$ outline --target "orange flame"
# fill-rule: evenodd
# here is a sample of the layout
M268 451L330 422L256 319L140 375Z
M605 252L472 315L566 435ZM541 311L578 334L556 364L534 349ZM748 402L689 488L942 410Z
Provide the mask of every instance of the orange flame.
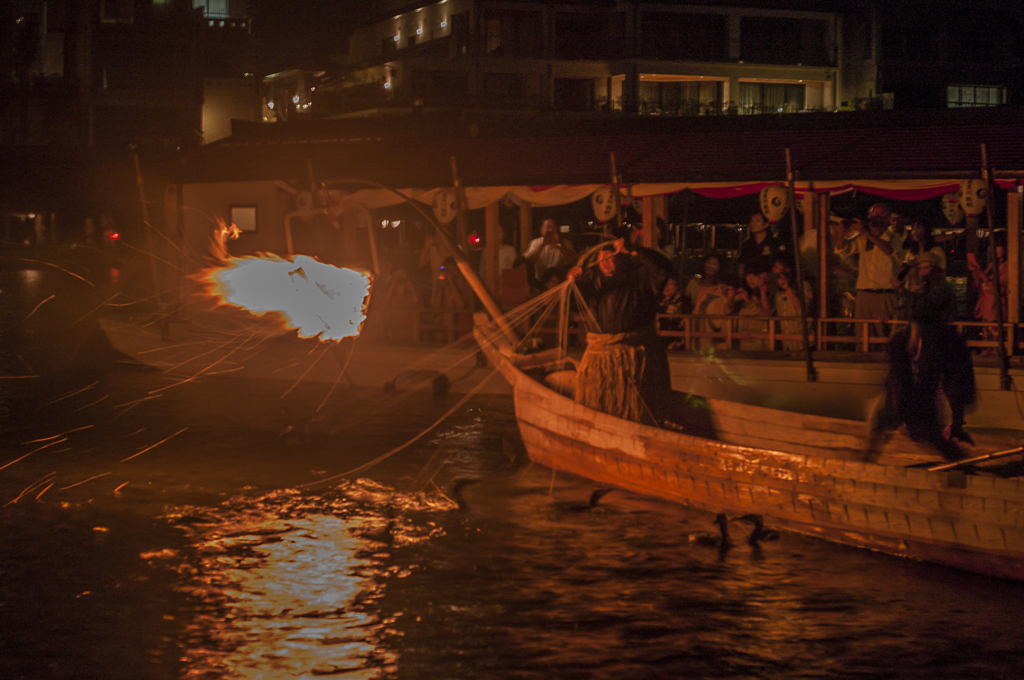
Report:
M286 326L297 330L301 338L317 337L321 340L337 340L358 335L365 320L372 278L369 273L322 263L311 257L300 255L288 260L269 253L257 256L229 258L224 266L203 270L196 276L209 295L221 302L243 309L257 316L273 313L279 314Z

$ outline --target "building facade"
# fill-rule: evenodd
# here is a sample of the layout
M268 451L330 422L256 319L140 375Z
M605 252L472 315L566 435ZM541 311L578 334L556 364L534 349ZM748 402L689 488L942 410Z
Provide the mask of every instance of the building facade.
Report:
M446 0L407 6L353 33L349 45L350 70L345 87L384 90L388 105L431 108L462 107L502 110L592 112L656 115L738 114L836 109L860 86L844 82L844 47L853 39L844 33L844 13L800 8L782 9L740 4L597 2L522 2L503 0Z

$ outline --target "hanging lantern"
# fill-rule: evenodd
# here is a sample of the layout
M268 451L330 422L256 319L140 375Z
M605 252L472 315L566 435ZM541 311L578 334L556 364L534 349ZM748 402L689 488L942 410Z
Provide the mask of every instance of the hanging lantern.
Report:
M777 185L770 185L761 190L760 196L760 208L765 217L772 223L778 222L787 212L789 207L788 192L784 187Z
M444 189L438 191L435 195L432 202L432 207L434 215L440 224L445 225L450 224L455 218L458 211L458 197L455 189Z
M959 203L960 197L958 192L952 192L945 195L940 199L942 211L950 225L955 225L961 222L964 218L965 214Z
M610 221L615 215L615 206L612 187L608 186L603 186L594 191L591 197L592 206L596 220L602 223Z
M988 186L986 180L976 179L962 181L960 188L960 192L959 205L963 210L967 217L975 217L981 214L985 210L988 193Z

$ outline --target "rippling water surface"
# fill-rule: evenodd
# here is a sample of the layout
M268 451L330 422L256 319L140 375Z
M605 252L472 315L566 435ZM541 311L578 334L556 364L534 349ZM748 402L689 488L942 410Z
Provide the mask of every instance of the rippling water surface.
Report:
M510 397L474 397L427 437L356 476L340 476L409 440L455 405L424 394L341 387L323 406L325 386L263 384L220 378L175 385L161 374L118 367L68 384L5 385L0 468L0 678L527 678L1024 678L1024 587L787 534L756 549L742 543L724 553L690 538L713 530L711 515L613 490L593 509L586 504L596 485L528 463L518 441ZM734 521L732 533L742 540L744 525Z
M0 472L0 628L0 676L34 678L288 678L330 676L362 678L567 678L1020 677L1024 671L1024 636L1013 623L1024 609L1024 590L1019 586L789 535L755 550L743 543L724 553L688 538L713 529L710 515L613 490L592 510L585 504L595 485L533 465L522 457L508 397L476 397L424 440L353 479L324 480L368 461L418 433L452 405L423 395L348 389L319 413L322 388L300 389L281 399L288 386L219 380L183 385L146 400L168 379L148 372L121 371L61 401L25 402L32 412L2 445L2 465L36 451ZM39 450L41 439L60 434L64 442Z

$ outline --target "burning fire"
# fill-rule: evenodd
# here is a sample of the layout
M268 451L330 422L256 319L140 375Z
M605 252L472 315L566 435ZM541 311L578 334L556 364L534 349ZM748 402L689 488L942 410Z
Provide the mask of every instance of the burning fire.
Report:
M209 294L220 302L238 307L258 316L270 313L278 313L289 328L294 328L302 338L318 337L322 340L337 340L358 335L365 318L372 278L369 273L328 265L308 256L298 255L290 261L268 253L260 256L228 258L225 265L201 271L197 277Z

